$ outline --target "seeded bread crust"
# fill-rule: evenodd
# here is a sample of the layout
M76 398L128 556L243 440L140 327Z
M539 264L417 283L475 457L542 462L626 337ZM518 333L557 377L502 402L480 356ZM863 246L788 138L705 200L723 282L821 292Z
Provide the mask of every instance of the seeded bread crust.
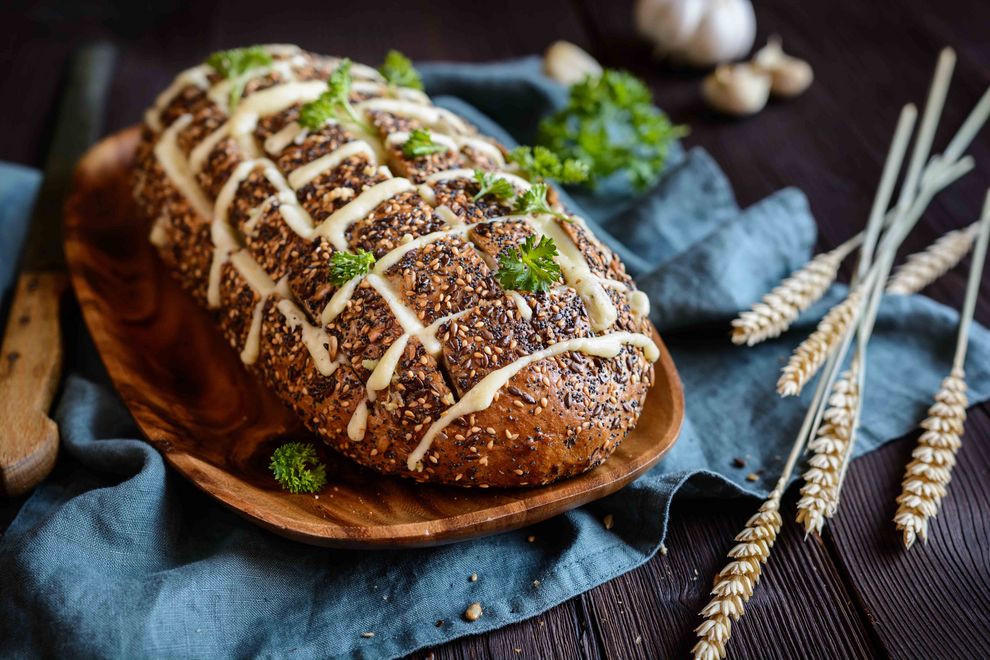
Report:
M194 83L181 88L144 127L134 170L134 194L162 260L185 289L213 311L222 333L251 369L331 447L373 470L419 480L485 488L541 485L588 470L606 460L637 422L654 370L641 349L628 345L613 359L568 352L534 362L514 375L487 409L457 419L439 433L420 464L408 470L407 460L433 422L488 374L558 342L595 335L584 300L562 279L546 293L519 292L531 314L495 278L499 255L537 232L524 219L500 219L512 213L508 205L488 197L472 200L479 187L471 178L430 178L437 173L462 168L506 171L501 147L470 128L459 149L410 159L387 136L424 127L443 134L443 127L381 109L365 114L374 132L365 136L339 123L302 134L281 149L265 147L298 117L301 102L259 118L250 136L255 154L233 136L217 140L192 178L210 204L215 206L238 167L249 159L263 158L237 186L226 210L226 221L235 237L234 258L216 254L214 217L201 213L164 169L155 147L172 123L192 116L174 138L186 166L195 148L226 123L231 111ZM329 275L335 245L324 236L301 236L292 225L284 193L273 181L272 171L283 177L357 139L376 145L379 160L359 151L289 192L317 226L371 187L398 175L411 181L413 187L384 200L344 231L348 250L367 249L380 258L422 236L446 231L410 250L380 274L398 300L424 326L435 324L439 350L430 350L419 335L408 337L389 384L369 401L366 384L377 363L405 331L394 307L367 278L360 281L338 315L324 324L324 310L338 289ZM652 334L652 325L629 307L634 286L619 260L578 222L556 222L579 250L592 273L615 284L605 289L618 314L612 330ZM324 80L339 61L300 51L279 49L272 54L287 67L248 80L242 99L288 81ZM353 74L364 81L352 95L352 103L397 94L365 71ZM249 258L276 285L260 290L239 266ZM369 410L364 436L356 440L347 428L363 405ZM212 268L218 268L218 296L210 297ZM210 85L221 81L211 72Z

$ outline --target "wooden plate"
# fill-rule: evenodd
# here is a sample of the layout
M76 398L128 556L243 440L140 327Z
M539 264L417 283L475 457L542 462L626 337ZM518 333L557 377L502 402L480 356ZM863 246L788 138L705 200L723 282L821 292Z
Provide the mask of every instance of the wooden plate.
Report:
M313 438L292 413L247 372L206 313L170 278L154 253L131 200L128 174L139 133L135 127L111 136L92 148L78 164L74 192L67 206L65 241L72 279L86 322L115 386L149 440L175 468L203 490L247 518L283 536L317 545L362 548L421 546L448 543L526 526L615 492L654 465L674 443L683 417L683 391L672 361L657 336L662 356L656 364L657 376L637 428L602 466L581 476L538 489L470 490L416 484L402 479L381 476L327 451L329 486L318 497L281 492L266 468L272 450L284 440Z

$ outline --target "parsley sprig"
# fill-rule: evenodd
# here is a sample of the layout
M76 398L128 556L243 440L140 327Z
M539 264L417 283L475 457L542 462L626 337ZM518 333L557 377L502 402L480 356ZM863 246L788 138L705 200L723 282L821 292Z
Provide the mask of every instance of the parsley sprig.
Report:
M499 201L505 201L511 198L515 195L515 189L510 182L503 178L499 177L494 173L476 169L473 175L474 181L479 185L479 191L472 197L472 201L477 201L486 196L490 196Z
M555 210L551 207L547 200L548 185L544 183L537 183L532 185L529 189L516 197L513 204L513 212L519 214L548 214L566 221L570 221L570 218L565 214Z
M619 171L626 171L635 187L642 189L655 182L663 168L670 144L677 138L686 134L686 127L673 125L664 113L653 105L651 92L643 83L628 72L608 69L598 76L591 76L571 87L569 99L565 107L542 121L539 128L539 142L562 158L579 159L589 165L589 180L592 184Z
M350 74L351 60L344 58L328 79L327 84L328 89L316 99L302 106L298 121L305 128L312 130L318 130L330 119L340 119L347 118L367 132L371 132L371 127L367 123L357 112L349 101L352 79Z
M501 285L507 290L521 290L533 292L543 292L548 290L552 284L558 280L561 274L560 268L553 258L558 255L557 248L552 238L542 235L538 242L534 242L534 236L528 236L522 245L505 251L499 257L499 268L496 275Z
M356 277L362 276L368 273L376 260L371 252L359 248L356 253L341 251L334 252L331 258L330 277L332 282L337 286L341 286Z
M421 90L423 86L420 75L413 66L411 60L397 50L389 50L379 71L389 84Z
M561 158L549 149L543 146L521 146L514 149L510 154L510 160L518 165L523 172L533 181L555 180L565 184L581 183L588 179L589 173L589 167L587 163L575 158Z
M279 447L273 452L269 467L280 486L292 494L319 492L326 484L326 468L318 458L315 445L311 443L295 442L289 442Z
M420 129L418 128L411 131L407 140L403 143L402 150L403 154L408 158L416 158L429 155L440 152L446 151L449 147L433 141L431 133L429 129Z
M271 65L273 61L272 55L260 46L247 47L215 52L207 58L206 64L213 68L222 77L233 81L230 92L229 103L231 109L235 108L242 97L246 81L244 80L245 74L252 70Z

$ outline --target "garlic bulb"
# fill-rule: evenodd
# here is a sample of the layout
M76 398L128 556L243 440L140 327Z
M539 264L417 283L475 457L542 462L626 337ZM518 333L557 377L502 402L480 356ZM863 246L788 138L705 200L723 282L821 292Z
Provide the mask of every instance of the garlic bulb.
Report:
M704 68L741 58L748 53L754 42L756 30L756 17L750 0L637 0L634 16L638 31L653 42L657 54L693 66Z
M753 59L753 65L771 75L771 90L774 95L785 97L792 97L803 93L810 85L813 79L813 71L808 62L783 53L780 37L772 36L764 47L757 52Z
M723 113L738 116L751 115L761 110L768 101L772 80L771 75L749 63L719 66L715 71L704 79L702 86L702 92L709 105Z
M572 85L580 82L590 75L598 75L602 73L602 67L590 54L574 44L567 41L559 40L549 46L544 55L544 72L553 79L565 85Z

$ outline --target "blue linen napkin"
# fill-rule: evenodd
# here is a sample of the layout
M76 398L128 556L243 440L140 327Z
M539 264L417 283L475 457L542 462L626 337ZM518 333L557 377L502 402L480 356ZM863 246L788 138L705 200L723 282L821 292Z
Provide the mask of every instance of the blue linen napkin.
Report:
M748 350L728 342L728 320L807 259L815 241L815 226L802 193L786 189L747 209L739 210L725 176L705 151L676 149L660 184L646 195L632 195L619 180L594 193L573 192L571 201L622 256L652 300L652 317L663 332L683 379L688 413L679 441L658 468L611 497L524 530L434 549L368 552L322 550L287 541L255 527L219 506L165 467L160 455L144 441L104 375L81 327L56 415L63 435L63 456L53 475L31 496L0 542L0 636L5 654L21 656L181 657L391 657L528 618L645 562L663 542L671 497L686 483L710 496L765 495L800 424L807 401L779 400L772 391L780 363L845 289L838 287L784 337ZM859 454L914 428L949 367L957 313L921 296L885 298L871 349ZM422 67L429 92L505 142L530 141L537 118L563 100L564 90L541 77L535 58L487 65L429 65ZM0 291L7 287L16 246L34 190L21 168L1 167L0 176ZM966 368L973 402L990 397L990 332L976 326ZM475 600L483 604L484 616L472 624L460 615ZM732 456L748 456L746 471L731 467ZM614 527L607 531L600 520L606 512L614 515ZM765 476L755 484L742 480L750 470Z

